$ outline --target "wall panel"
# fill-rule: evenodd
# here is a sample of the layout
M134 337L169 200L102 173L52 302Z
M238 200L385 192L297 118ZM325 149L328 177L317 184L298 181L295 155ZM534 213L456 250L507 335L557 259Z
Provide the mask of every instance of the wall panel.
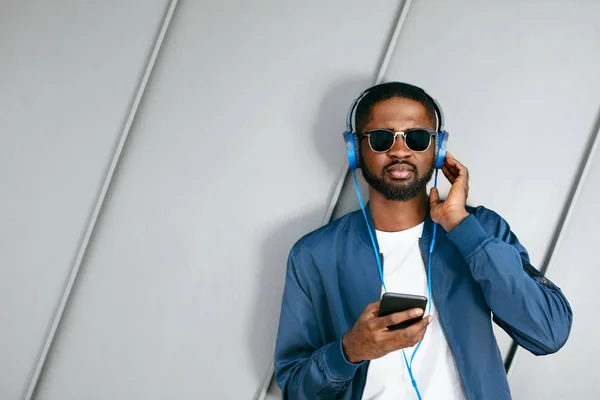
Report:
M376 9L363 1L300 2L293 3L262 0L257 2L231 1L180 2L158 62L92 244L49 367L40 388L39 399L198 399L252 398L257 391L272 360L287 253L296 239L321 223L331 189L343 162L344 147L342 137L346 107L356 92L372 80L398 9L397 1L381 1Z
M118 136L121 130L165 5L164 1L125 1L81 2L64 0L50 2L22 1L3 2L0 14L0 138L0 317L2 328L0 335L0 399L16 400L24 394L29 376L33 369L77 251Z

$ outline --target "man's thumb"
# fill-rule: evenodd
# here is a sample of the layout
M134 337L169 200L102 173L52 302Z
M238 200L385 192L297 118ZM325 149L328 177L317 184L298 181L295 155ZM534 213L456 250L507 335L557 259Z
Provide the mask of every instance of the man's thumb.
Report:
M430 205L431 205L439 203L439 193L437 188L431 188L429 201Z

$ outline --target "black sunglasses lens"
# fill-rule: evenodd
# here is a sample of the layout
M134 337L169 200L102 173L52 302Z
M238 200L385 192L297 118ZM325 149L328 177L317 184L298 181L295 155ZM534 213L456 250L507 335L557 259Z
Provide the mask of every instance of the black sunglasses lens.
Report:
M431 135L429 131L422 129L416 129L410 130L405 134L406 144L408 148L414 151L422 151L426 150L429 146L431 138Z
M371 147L374 151L381 152L385 152L391 149L394 143L395 134L393 132L384 130L376 130L369 132L369 142Z

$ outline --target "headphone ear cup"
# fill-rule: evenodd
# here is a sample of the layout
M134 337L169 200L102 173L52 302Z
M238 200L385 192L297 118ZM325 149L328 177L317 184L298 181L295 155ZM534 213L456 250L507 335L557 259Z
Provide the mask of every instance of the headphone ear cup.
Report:
M361 155L360 144L360 140L357 134L353 133L352 135L354 139L355 158L356 160L357 168L361 168Z
M352 132L346 132L343 134L346 147L348 162L350 169L354 171L360 167L360 147L358 135Z
M439 145L439 132L434 135L434 152L435 168L438 168L438 163Z
M445 159L447 147L447 143L449 134L445 131L441 131L443 132L438 132L435 136L435 168L440 169L443 167Z

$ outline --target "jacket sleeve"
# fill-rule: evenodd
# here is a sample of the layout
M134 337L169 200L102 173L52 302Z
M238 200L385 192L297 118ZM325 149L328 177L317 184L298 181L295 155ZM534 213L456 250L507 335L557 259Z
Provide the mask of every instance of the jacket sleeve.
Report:
M550 354L559 350L566 342L572 326L572 310L566 298L558 287L543 276L530 264L527 252L512 232L507 222L494 212L480 207L451 231L447 235L461 253L469 266L473 277L480 285L487 303L494 315L494 321L501 327L520 345L536 355Z
M312 258L308 252L294 248L289 256L275 352L275 379L282 391L284 399L311 399L338 398L345 392L361 363L350 363L343 354L341 337L332 343L322 343L320 331L312 304L306 271L312 264Z

